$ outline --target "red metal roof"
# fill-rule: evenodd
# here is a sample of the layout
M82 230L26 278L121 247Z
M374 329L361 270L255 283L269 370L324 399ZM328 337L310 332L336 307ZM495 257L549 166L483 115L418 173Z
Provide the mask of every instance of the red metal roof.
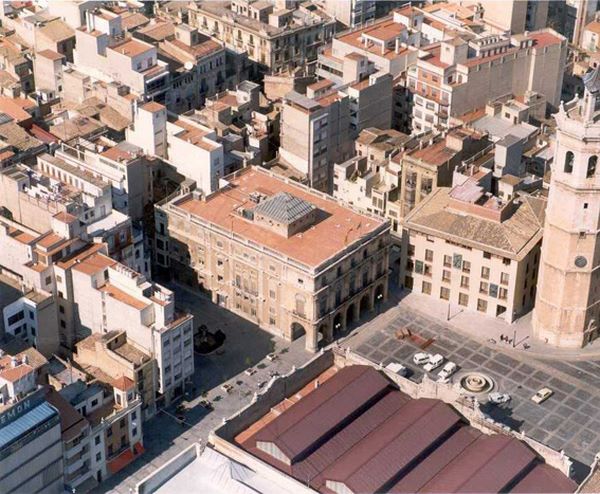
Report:
M386 393L390 390L389 383L382 375L376 372L369 372L371 368L364 366L351 366L343 369L332 379L325 382L320 389L308 395L294 406L285 411L275 420L268 424L255 435L255 441L272 442L292 461L297 461L304 454L317 446L328 436L334 434L344 422L356 417L361 407Z
M481 437L464 450L433 479L422 488L420 492L500 492L522 471L528 469L530 465L536 458L535 453L524 444L511 437L502 435Z
M323 475L325 479L342 482L353 492L381 492L405 472L413 460L424 454L428 449L433 448L442 443L449 432L458 428L461 417L451 408L439 400L420 399L409 401L392 417L360 442L326 470Z
M469 425L455 409L439 400L427 399L412 399L397 389L379 372L369 366L350 366L342 369L316 389L292 405L252 435L245 437L240 446L255 456L320 492L327 494L334 492L327 485L328 481L344 485L351 492L386 492L396 494L412 492L574 492L576 484L556 469L548 466L524 443L509 435L486 435ZM256 447L257 441L270 441L292 460L290 465L286 464Z

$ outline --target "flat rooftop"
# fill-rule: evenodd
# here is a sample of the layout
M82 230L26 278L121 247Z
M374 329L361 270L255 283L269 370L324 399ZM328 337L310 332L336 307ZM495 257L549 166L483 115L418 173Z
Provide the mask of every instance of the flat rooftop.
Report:
M327 199L325 195L311 192L306 188L297 185L255 167L250 167L229 178L230 186L220 190L203 200L188 196L172 203L172 205L217 227L309 266L316 267L337 254L353 243L373 233L386 223L382 220L357 213L331 199ZM250 194L260 194L270 197L280 192L285 192L311 203L319 210L316 222L306 230L286 238L242 217L238 212L241 207L254 207Z
M375 55L391 60L400 56L403 56L408 49L402 46L396 53L395 45L392 41L399 37L406 28L403 24L394 22L393 16L389 16L368 26L336 37L337 41L353 46L360 53L368 52ZM364 39L376 40L376 43L365 43Z
M259 420L249 428L249 434L241 433L234 441L249 453L319 492L355 492L407 493L412 492L573 492L577 485L558 470L550 467L526 444L509 435L488 435L471 426L454 408L440 400L423 398L413 399L399 390L380 372L369 366L351 365L341 369L315 386L313 391L290 398L286 406L268 414L269 421Z

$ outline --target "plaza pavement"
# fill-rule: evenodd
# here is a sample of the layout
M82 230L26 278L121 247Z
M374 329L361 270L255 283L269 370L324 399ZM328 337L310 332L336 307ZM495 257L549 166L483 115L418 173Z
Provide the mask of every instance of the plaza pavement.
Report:
M475 313L466 312L425 296L401 292L392 287L389 300L365 319L356 323L338 342L376 363L400 362L413 371L411 379L419 382L424 372L412 363L412 355L421 349L414 342L396 338L397 330L408 329L422 341L429 341L426 351L443 355L460 366L460 371L477 370L489 375L495 383L495 390L509 393L513 399L507 404L499 406L482 405L483 412L518 431L523 431L535 439L574 458L577 477L584 476L600 445L600 345L592 346L581 352L554 350L541 343L534 342L530 336L530 315L520 319L513 325ZM211 430L248 403L275 373L283 374L312 358L304 348L304 337L290 344L260 329L255 325L213 304L207 299L180 286L171 286L176 292L177 305L195 314L196 325L206 324L211 332L221 328L228 337L221 351L208 356L195 355L194 393L184 398L185 424L179 424L172 406L144 424L144 444L146 451L141 457L97 488L95 492L130 494L138 482L194 442L205 443ZM544 385L551 387L555 394L541 405L534 404L529 398ZM500 344L499 334L513 335L516 330L516 345ZM206 398L215 406L210 413L198 404ZM220 388L223 383L233 384L233 390L228 394ZM251 377L243 372L248 366L257 370ZM274 351L278 357L273 363L265 357ZM524 351L524 341L532 346Z

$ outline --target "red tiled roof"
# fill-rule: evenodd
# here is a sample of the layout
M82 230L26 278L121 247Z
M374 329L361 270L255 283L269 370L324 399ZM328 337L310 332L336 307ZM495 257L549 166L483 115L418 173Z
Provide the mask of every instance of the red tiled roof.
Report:
M275 176L269 174L261 168L248 167L229 179L230 186L215 193L203 200L187 197L175 203L175 205L190 214L266 247L307 265L318 266L337 254L351 244L373 233L383 225L383 221L357 213L337 203ZM268 191L270 196L277 192L286 192L310 203L326 213L326 218L314 224L311 228L288 238L271 231L260 225L246 221L236 213L241 204L251 205L250 193ZM332 236L332 231L341 232Z
M40 127L35 124L33 124L29 130L32 135L41 141L47 144L50 143L55 143L59 140L52 134L46 131Z
M132 380L125 376L121 376L121 377L114 380L113 383L113 387L114 387L122 391L126 391L133 388L135 384Z

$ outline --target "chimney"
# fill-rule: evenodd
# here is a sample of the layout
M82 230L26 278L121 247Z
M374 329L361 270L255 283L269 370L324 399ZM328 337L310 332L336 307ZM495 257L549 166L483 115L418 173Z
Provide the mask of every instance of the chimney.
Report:
M12 356L11 359L11 366L12 368L16 368L18 365L18 361L16 357L14 356Z

